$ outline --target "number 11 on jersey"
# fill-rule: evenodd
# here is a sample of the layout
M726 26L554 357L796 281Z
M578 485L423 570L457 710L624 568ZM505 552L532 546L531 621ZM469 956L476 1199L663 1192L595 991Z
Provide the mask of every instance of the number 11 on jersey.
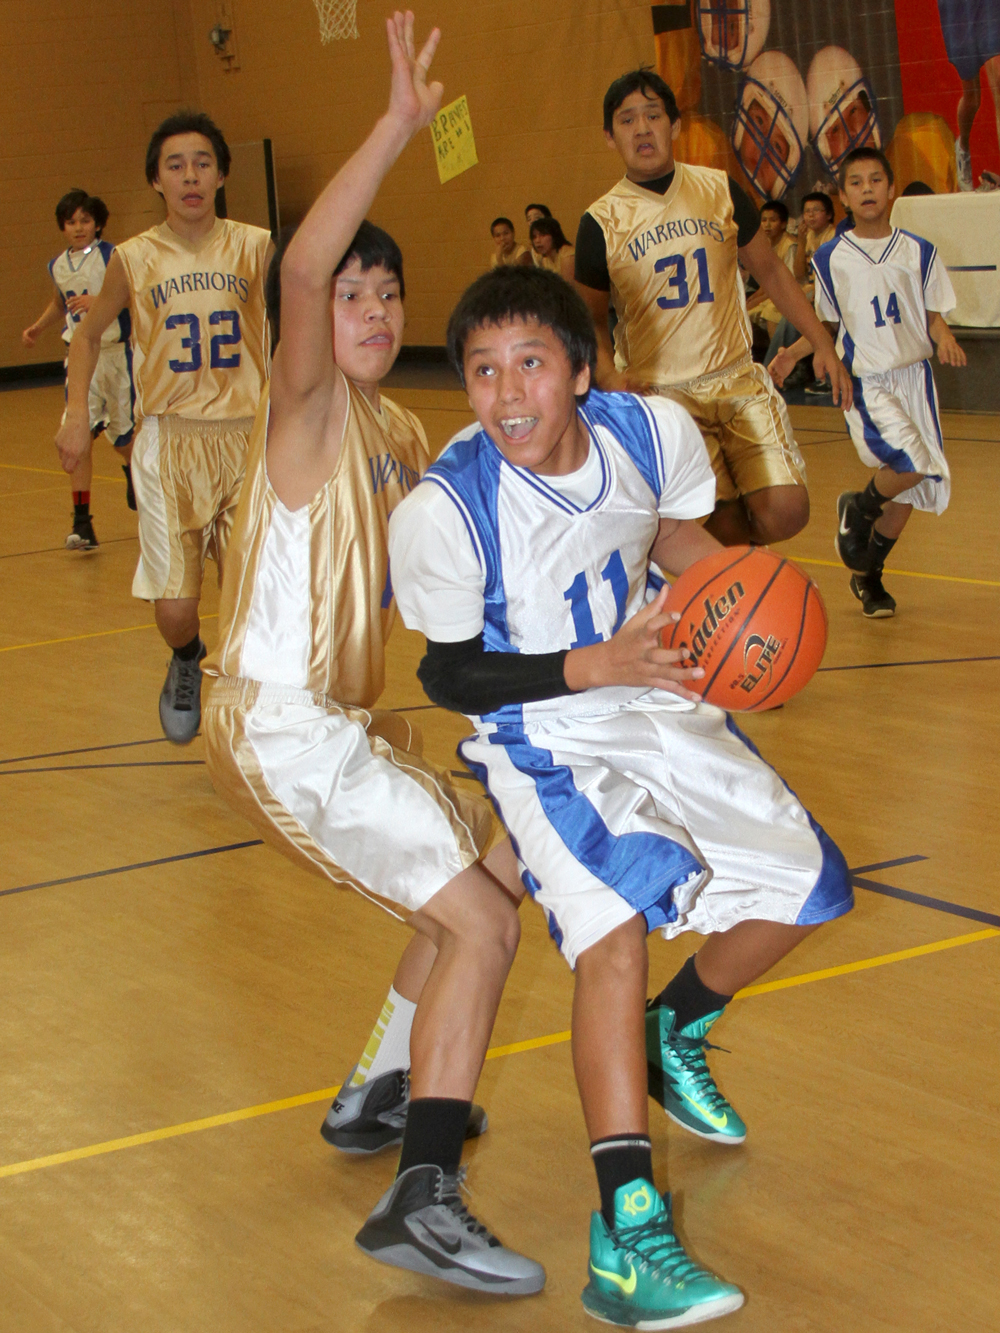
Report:
M586 571L580 571L563 595L565 600L569 601L576 637L570 646L572 650L605 641L604 636L596 631L590 602ZM602 580L610 584L616 602L616 619L612 632L612 636L619 630L624 620L629 590L628 579L619 550L614 550L601 573Z

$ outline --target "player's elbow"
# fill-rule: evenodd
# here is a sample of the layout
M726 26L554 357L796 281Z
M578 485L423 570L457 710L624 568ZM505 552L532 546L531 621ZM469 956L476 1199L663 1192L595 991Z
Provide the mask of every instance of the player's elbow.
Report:
M435 704L450 711L469 714L477 711L476 692L453 667L442 661L437 660L429 654L423 658L417 670L417 675L428 698Z

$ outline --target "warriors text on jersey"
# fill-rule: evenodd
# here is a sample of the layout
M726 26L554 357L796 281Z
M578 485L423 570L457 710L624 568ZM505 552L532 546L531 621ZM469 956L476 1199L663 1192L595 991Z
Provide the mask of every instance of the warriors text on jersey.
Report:
M65 305L70 297L85 295L95 296L101 289L107 265L115 248L108 241L95 240L89 247L79 251L67 249L49 263L49 271ZM124 309L102 334L102 344L107 345L127 341L131 328L129 311ZM71 340L75 329L83 319L85 313L72 314L67 307L62 338L68 344Z
M418 419L383 396L378 413L348 380L349 398L342 447L333 474L308 505L289 512L268 483L265 457L268 411L266 389L251 437L248 463L237 523L226 555L233 574L225 580L220 608L218 646L205 668L206 674L263 681L318 693L344 704L369 707L383 690L385 645L395 612L389 576L386 537L389 514L417 482L428 461L426 438Z
M195 244L185 240L163 223L117 246L129 282L136 392L139 413L145 417L170 415L214 421L253 416L268 372L269 338L263 290L269 233L261 228L218 218L211 232Z
M615 335L617 359L637 382L664 385L683 383L731 365L749 353L753 341L737 271L737 226L726 173L717 169L677 163L672 185L660 196L624 178L587 210L604 233L612 301L618 316Z
M815 298L817 315L824 320L840 323L836 350L853 376L889 371L931 358L933 349L927 330L927 311L947 312L956 305L952 286L935 247L928 240L895 228L889 237L866 240L846 231L817 250L812 259L816 283Z

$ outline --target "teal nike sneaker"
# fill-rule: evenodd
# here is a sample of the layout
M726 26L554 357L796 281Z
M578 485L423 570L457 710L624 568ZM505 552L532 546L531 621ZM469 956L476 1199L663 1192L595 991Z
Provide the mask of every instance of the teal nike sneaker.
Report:
M581 1296L586 1311L601 1321L623 1327L650 1330L671 1329L710 1320L737 1310L744 1302L743 1292L691 1261L674 1233L669 1195L662 1198L653 1185L639 1177L615 1192L615 1229L609 1229L601 1212L594 1212L591 1219L589 1281Z
M671 1119L699 1137L735 1146L743 1143L746 1136L746 1125L718 1089L708 1068L705 1053L708 1048L707 1033L723 1010L716 1011L675 1031L675 1013L668 1006L650 1007L646 1012L646 1036L649 1094L660 1104Z

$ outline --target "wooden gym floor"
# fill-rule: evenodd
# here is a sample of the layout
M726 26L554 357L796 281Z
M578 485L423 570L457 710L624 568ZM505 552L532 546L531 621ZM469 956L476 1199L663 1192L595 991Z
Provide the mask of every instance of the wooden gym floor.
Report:
M405 929L350 892L335 892L267 848L211 791L200 740L180 751L162 742L156 708L167 656L147 607L128 595L137 547L120 471L104 441L96 449L93 512L102 547L90 556L63 551L70 497L51 446L62 390L50 388L0 393L0 817L6 854L0 876L2 1059L0 1110L0 1330L9 1333L310 1333L315 1330L583 1330L588 1217L597 1195L569 1059L570 976L531 903L478 1094L490 1113L490 1133L467 1151L473 1207L505 1240L546 1263L549 1286L539 1298L501 1305L373 1264L352 1246L353 1235L394 1174L392 1154L367 1161L337 1156L317 1134L328 1100L366 1041L405 939ZM835 410L803 407L793 414L809 469L814 519L788 547L818 579L830 613L830 643L821 675L783 711L745 719L746 730L837 839L857 873L857 910L810 939L753 993L738 999L713 1035L732 1052L711 1055L721 1085L750 1123L747 1145L735 1150L697 1141L651 1110L658 1180L673 1187L680 1230L694 1254L748 1292L748 1305L721 1325L735 1333L995 1332L998 1170L998 965L1000 957L997 670L1000 636L996 495L1000 492L1000 417L946 417L955 499L943 518L915 515L886 579L900 606L895 620L865 623L832 551L835 495L864 477ZM430 757L451 767L463 721L427 705L414 674L422 641L397 628L383 703L419 720ZM421 413L436 446L469 418L461 394L414 388L394 395ZM661 986L698 941L651 938L652 982ZM217 590L207 585L205 636L212 643Z

